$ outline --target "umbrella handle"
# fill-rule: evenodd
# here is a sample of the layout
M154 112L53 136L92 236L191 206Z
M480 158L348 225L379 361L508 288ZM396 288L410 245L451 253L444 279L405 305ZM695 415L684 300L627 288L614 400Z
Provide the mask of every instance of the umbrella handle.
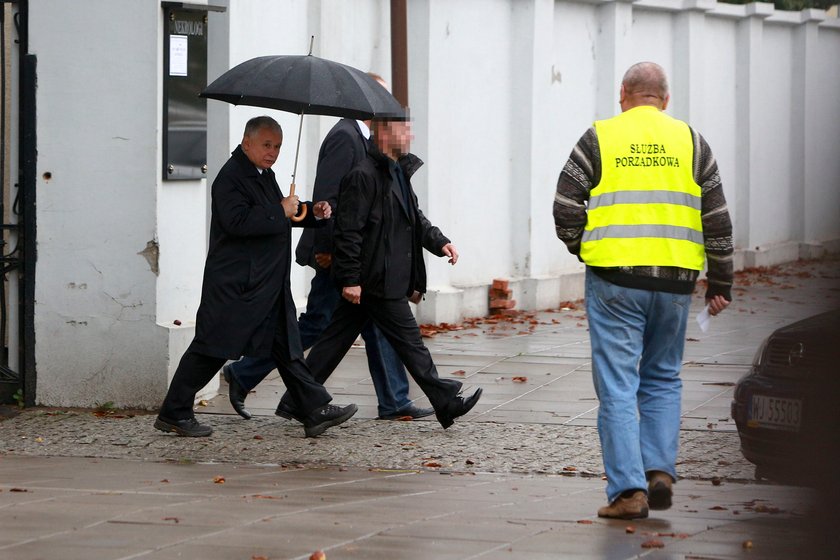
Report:
M306 216L308 211L308 207L304 204L298 208L298 214L294 215L290 219L295 222L299 222L303 220ZM293 182L290 186L289 192L289 196L293 196L295 193L295 183Z

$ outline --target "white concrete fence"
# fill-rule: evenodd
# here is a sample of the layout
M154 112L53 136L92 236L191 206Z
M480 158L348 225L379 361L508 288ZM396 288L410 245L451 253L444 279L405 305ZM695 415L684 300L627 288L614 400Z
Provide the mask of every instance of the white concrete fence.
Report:
M735 227L738 267L768 265L837 250L840 238L840 120L837 116L837 93L840 89L840 22L816 10L780 12L764 2L735 7L710 0L409 0L409 94L416 137L413 151L428 163L413 180L425 214L451 238L463 256L456 267L428 257L430 294L417 310L421 322L454 321L487 313L487 288L493 278L510 278L520 309L540 309L583 296L581 266L554 235L552 204L556 179L576 140L594 120L616 114L620 78L628 66L643 59L659 62L671 76L671 115L686 120L706 137L717 157ZM30 0L30 51L38 57L36 339L37 403L60 406L158 406L180 356L193 335L208 228L209 180L165 182L160 179L162 110L163 16L158 0ZM309 35L316 35L314 54L390 76L389 2L385 0L214 0L228 11L209 15L209 79L256 55L306 53ZM291 173L297 118L292 114L208 102L208 176L211 180L240 138L245 121L256 114L272 114L286 129L286 143L275 168L282 187ZM319 143L335 118L306 117L297 181L303 199L310 195ZM304 305L310 273L295 266L293 287L298 305ZM156 272L143 251L158 251Z

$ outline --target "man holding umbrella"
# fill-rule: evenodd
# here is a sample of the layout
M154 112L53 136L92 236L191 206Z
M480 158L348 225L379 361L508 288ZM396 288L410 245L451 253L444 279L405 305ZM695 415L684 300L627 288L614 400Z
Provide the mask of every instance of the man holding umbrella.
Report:
M309 210L303 222L289 220L298 213L298 196L283 197L271 168L277 159L282 141L282 131L278 123L269 117L256 117L247 122L242 141L222 168L212 185L212 209L209 247L205 267L201 300L196 320L196 335L180 362L154 425L159 430L192 437L209 436L213 428L198 423L192 410L196 393L209 382L227 360L243 356L271 356L288 390L295 398L307 437L313 437L349 419L358 409L353 404L343 407L330 405L331 397L323 385L315 381L304 361L290 286L291 251L291 229L292 225L313 226L318 219L330 218L331 210L328 202L305 203Z

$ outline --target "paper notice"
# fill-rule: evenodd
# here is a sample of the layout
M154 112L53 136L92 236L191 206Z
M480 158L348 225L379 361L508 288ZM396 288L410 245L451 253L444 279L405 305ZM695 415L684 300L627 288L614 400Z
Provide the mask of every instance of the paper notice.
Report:
M699 326L702 332L707 332L709 328L710 322L709 305L706 305L702 311L698 314L696 319Z
M171 35L169 49L169 76L188 76L188 37L185 35Z

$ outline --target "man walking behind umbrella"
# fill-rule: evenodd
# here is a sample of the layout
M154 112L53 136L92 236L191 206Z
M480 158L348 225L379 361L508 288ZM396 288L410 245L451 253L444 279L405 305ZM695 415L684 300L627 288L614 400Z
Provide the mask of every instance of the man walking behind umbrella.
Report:
M598 428L606 473L608 505L599 509L599 517L630 519L647 517L649 509L668 509L671 505L680 427L681 387L680 373L691 294L705 260L708 264L706 301L713 316L729 305L733 271L732 229L716 162L706 141L685 123L663 114L669 100L667 79L660 65L644 61L627 70L620 89L621 115L595 123L578 142L559 177L553 210L557 236L586 264L585 300L591 339L594 386L599 399Z
M480 388L468 397L459 396L461 382L440 378L428 350L422 342L420 331L409 305L409 297L416 298L426 290L426 275L422 252L423 248L438 256L447 256L453 265L459 260L456 248L422 213L410 183L410 177L422 163L416 156L407 153L411 135L408 120L374 120L372 124L372 144L367 155L341 182L333 240L333 278L341 289L341 297L329 324L308 355L307 362L316 380L323 383L335 369L352 345L362 328L372 320L396 351L415 381L430 400L439 423L445 428L474 407L481 395ZM288 390L279 403L294 418L301 419L301 402Z
M282 141L282 131L278 123L269 117L262 116L247 121L242 141L222 168L212 185L212 210L209 246L204 273L201 300L196 319L196 335L180 362L154 425L159 430L185 436L209 436L213 429L196 421L193 411L194 396L219 370L226 361L243 355L272 357L288 391L296 398L307 437L312 437L350 418L358 410L354 404L343 407L330 405L331 397L324 387L314 380L304 361L290 286L291 248L291 225L313 226L318 218L330 218L331 210L328 202L306 203L310 208L305 220L296 224L289 219L298 212L298 196L283 197L271 168L277 159Z

